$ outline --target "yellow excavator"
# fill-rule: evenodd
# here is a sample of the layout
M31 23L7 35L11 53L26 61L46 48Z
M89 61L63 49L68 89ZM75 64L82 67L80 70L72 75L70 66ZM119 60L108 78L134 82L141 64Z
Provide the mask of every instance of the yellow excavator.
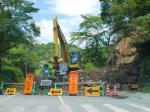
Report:
M55 75L58 77L63 74L67 74L71 71L75 71L79 70L80 67L79 62L79 52L75 51L76 52L70 52L68 51L68 47L67 42L63 33L58 23L57 18L58 17L54 17L53 20L53 31L54 35L53 33L54 39L54 55L52 60L51 61L52 64L55 71Z

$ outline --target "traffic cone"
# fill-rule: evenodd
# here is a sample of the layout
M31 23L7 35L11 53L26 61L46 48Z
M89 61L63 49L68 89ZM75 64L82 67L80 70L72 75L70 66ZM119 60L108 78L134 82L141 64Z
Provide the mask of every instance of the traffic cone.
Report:
M117 96L117 94L116 83L114 83L113 91L112 96Z
M106 86L106 90L105 95L107 96L111 96L108 84Z

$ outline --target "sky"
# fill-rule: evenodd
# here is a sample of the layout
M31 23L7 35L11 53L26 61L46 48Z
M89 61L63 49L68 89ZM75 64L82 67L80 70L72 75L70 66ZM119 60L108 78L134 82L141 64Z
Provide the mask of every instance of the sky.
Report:
M71 38L70 35L71 31L72 32L78 31L79 27L79 25L82 21L81 15L89 14L96 15L100 13L100 7L99 0L31 0L36 4L33 6L39 9L38 13L33 14L33 18L37 25L40 27L41 31L41 36L37 38L37 41L40 43L46 43L53 42L53 27L52 18L57 15L58 21L67 41L69 42Z

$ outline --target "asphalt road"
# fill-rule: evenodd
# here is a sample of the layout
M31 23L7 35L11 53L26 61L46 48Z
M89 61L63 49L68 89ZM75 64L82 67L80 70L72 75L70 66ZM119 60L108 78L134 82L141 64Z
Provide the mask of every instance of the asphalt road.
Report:
M137 101L139 100L132 101L134 100L130 100L130 98L122 99L110 97L94 97L74 96L61 96L63 97L57 96L53 96L55 97L49 96L41 96L23 95L19 95L11 96L1 95L0 98L0 112L150 112L150 105L146 103L142 103Z

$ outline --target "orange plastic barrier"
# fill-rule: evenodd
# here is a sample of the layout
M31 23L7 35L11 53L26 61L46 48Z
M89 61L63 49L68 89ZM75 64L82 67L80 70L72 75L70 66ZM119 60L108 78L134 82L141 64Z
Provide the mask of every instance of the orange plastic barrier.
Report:
M34 82L34 75L30 74L29 73L26 77L26 79L24 89L24 94L32 94L32 89Z
M76 71L72 71L68 74L70 75L69 82L69 91L68 91L70 95L77 95L78 89L78 74L80 74Z

